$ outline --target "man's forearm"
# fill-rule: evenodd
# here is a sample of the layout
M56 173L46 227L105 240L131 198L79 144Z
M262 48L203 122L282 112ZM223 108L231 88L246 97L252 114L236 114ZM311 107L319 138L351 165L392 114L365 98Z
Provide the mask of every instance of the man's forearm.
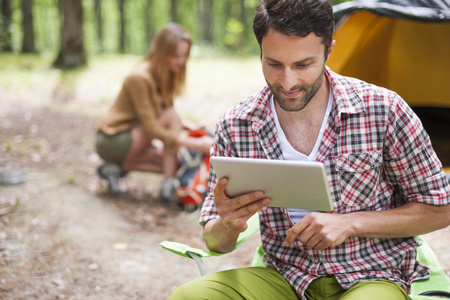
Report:
M450 225L450 205L444 206L437 206L420 203L409 203L398 208L377 212L356 212L352 217L353 226L351 235L355 236L373 238L392 238L416 236L444 228Z
M227 252L231 251L235 246L240 232L228 230L222 223L221 219L219 217L218 219L214 219L207 222L204 227L203 234L204 239L209 250L219 252Z
M450 205L444 206L436 206L419 203L409 203L398 208L384 211L368 211L356 212L345 214L329 214L317 212L312 212L295 224L292 228L288 230L288 234L285 240L285 245L290 246L297 237L301 242L309 247L313 247L319 250L342 244L348 237L383 238L396 238L416 236L447 227L450 221Z

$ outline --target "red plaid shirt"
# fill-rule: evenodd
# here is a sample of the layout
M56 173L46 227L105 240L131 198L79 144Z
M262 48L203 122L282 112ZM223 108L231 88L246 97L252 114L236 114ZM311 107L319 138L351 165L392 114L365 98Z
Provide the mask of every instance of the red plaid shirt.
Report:
M358 211L380 211L398 207L409 202L420 202L440 206L449 204L450 188L441 164L431 146L429 138L417 117L406 103L394 92L351 78L341 76L326 68L326 75L331 84L334 102L319 150L317 161L324 163L334 207L333 214L340 214ZM276 268L290 283L302 298L307 287L314 279L324 276L334 276L343 288L347 289L359 282L370 280L390 280L400 285L408 291L412 281L429 277L429 272L425 266L416 261L416 242L414 237L406 238L382 239L351 237L339 246L318 250L305 246L298 240L290 247L285 247L283 242L289 229L294 225L286 209L278 208L264 208L260 212L262 242L267 266ZM271 95L271 91L267 88L229 109L217 123L212 155L270 159L283 159L276 129L268 100ZM212 168L210 173L209 194L204 203L200 219L201 224L218 217L212 192L217 179Z

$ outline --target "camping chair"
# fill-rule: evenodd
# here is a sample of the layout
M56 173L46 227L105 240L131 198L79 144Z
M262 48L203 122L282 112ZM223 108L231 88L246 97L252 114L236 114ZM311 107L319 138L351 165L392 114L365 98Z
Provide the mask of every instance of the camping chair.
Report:
M413 300L431 300L437 297L450 299L450 278L445 274L432 250L421 237L417 237L418 247L417 259L423 264L427 265L430 270L430 278L425 280L413 281L409 297ZM220 256L226 254L212 251L207 251L187 246L187 245L169 241L164 241L160 243L163 248L181 256L193 259L197 264L202 276L207 273L205 267L201 258L215 256ZM239 235L237 243L234 249L228 253L232 252L236 249L250 237L259 230L259 216L256 214L247 221L248 228ZM256 250L251 266L265 266L262 258L264 253L261 245Z

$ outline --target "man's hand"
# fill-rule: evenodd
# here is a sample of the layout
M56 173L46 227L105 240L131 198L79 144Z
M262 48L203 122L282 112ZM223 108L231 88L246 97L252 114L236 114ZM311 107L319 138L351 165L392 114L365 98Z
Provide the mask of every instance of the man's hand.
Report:
M178 146L184 146L190 149L192 149L201 152L201 153L209 155L210 149L213 142L213 138L207 135L199 137L195 137L187 136L180 135L178 138L177 143Z
M219 252L227 252L232 250L236 244L237 239L240 233L246 230L247 226L247 220L261 209L261 208L270 204L270 199L264 196L263 191L258 191L239 196L235 198L229 198L225 193L225 189L228 182L226 178L221 178L216 185L214 191L214 199L218 214L220 218L208 221L204 227L203 236L206 242L208 249Z
M444 206L430 205L418 202L411 202L397 208L381 211L363 211L344 214L332 214L313 212L308 214L290 229L284 242L286 246L290 246L297 238L305 245L320 250L342 244L349 236L355 236L369 238L401 238L415 236L428 233L449 226L450 218L450 205Z
M285 244L288 248L297 238L305 245L320 250L324 250L324 249L342 244L350 235L351 223L348 219L348 215L331 214L312 212L307 215L303 218L290 229L288 230L288 234L285 240Z
M234 231L243 232L247 227L247 220L261 209L261 208L270 204L270 199L264 197L264 193L262 191L258 191L239 196L235 198L229 198L225 193L225 189L228 182L227 178L221 178L216 185L214 192L214 200L219 215L225 228Z

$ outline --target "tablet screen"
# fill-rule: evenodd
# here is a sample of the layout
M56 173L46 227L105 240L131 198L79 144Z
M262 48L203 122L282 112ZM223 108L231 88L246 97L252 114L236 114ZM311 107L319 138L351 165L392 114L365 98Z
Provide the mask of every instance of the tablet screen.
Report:
M271 198L271 207L277 207L322 211L332 211L333 207L328 187L324 165L318 162L310 162L286 160L276 160L212 156L210 160L218 178L227 177L229 181L225 191L228 196L233 197L258 190L264 191L266 196Z

